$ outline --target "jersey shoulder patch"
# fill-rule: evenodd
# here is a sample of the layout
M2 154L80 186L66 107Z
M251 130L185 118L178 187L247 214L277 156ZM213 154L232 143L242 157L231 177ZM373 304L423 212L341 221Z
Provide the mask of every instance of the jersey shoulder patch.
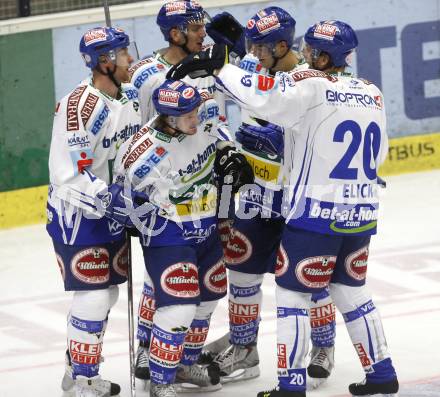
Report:
M166 65L156 58L151 57L143 60L139 62L130 69L131 77L131 82L138 90L150 77L159 73L164 73L169 69Z
M66 105L66 130L70 132L71 131L78 131L80 128L80 102L87 88L87 85L80 85L73 90L66 98L65 107Z

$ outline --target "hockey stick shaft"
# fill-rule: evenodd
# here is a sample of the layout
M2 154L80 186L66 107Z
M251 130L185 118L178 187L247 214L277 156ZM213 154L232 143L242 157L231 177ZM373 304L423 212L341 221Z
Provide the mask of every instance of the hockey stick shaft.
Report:
M127 232L128 256L127 279L128 310L129 346L130 370L130 382L131 396L134 397L136 396L135 383L135 374L134 370L135 364L134 339L134 325L133 302L133 284L132 261L131 236Z
M107 27L111 27L111 20L109 7L108 2L108 0L103 0L103 4L105 16L106 25Z

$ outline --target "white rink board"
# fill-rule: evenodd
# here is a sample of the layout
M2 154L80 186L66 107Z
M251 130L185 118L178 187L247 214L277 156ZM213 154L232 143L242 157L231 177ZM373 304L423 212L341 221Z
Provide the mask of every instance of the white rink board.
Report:
M402 175L388 178L388 187L384 197L378 235L372 239L369 273L369 283L375 302L382 314L387 338L402 387L399 397L440 397L440 368L438 336L440 331L440 170L423 173ZM61 396L60 382L63 373L65 342L65 322L70 295L63 292L62 283L49 238L46 234L43 225L0 231L0 397L48 397ZM255 396L257 392L274 386L276 381L275 312L273 276L267 276L263 287L264 301L259 342L262 374L259 378L244 383L226 386L211 396L220 397L234 396L240 393L241 397ZM106 360L102 367L102 375L122 385L121 397L129 397L129 389L126 293L123 285L118 303L112 311L103 351ZM363 379L363 373L340 316L337 323L336 356L336 367L327 384L320 390L308 393L309 397L347 397L347 384ZM223 298L213 320L209 341L227 332L227 301ZM134 278L137 298L141 289L143 267L141 250L134 242ZM148 393L138 390L137 397L147 397Z

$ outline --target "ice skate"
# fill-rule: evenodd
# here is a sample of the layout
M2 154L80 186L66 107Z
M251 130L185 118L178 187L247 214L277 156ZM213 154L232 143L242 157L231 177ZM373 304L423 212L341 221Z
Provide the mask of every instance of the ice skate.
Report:
M216 391L221 389L220 376L220 371L217 365L211 365L208 367L197 364L194 364L190 366L180 364L177 370L176 379L176 388L179 393L186 393L209 392Z
M73 379L73 371L71 363L70 354L68 350L66 350L65 357L65 372L62 380L61 387L63 391L69 395L69 392L72 396L73 395L75 382ZM104 358L102 355L100 358L100 363L104 362ZM116 384L115 384L114 385L118 387L120 386Z
M230 345L224 350L218 354L211 366L218 365L220 372L220 382L223 384L241 381L254 378L260 375L258 350L256 345L241 346L237 345Z
M293 391L282 390L278 387L270 391L263 391L258 393L256 397L306 397L306 393L305 392Z
M352 396L359 396L390 397L398 397L399 384L397 378L394 379L385 383L380 383L378 384L369 382L365 379L359 383L354 383L349 385L349 390Z
M203 350L199 357L198 364L205 365L212 363L214 359L220 352L224 350L230 345L229 338L230 334L228 333L216 340L204 346Z
M178 397L176 390L175 385L171 384L158 384L151 382L150 387L150 397Z
M119 395L121 389L119 385L106 380L100 379L102 378L98 375L94 377L89 378L82 376L77 376L75 382L75 386L73 389L75 393L73 395L76 397L106 397Z
M317 388L325 382L329 377L334 366L334 346L330 347L316 347L314 345L310 354L311 358L309 365L307 369L307 373L309 378L307 382L307 389L312 390Z
M146 342L140 341L137 351L136 356L135 373L135 377L139 379L147 381L150 379L149 360L149 349L146 344Z

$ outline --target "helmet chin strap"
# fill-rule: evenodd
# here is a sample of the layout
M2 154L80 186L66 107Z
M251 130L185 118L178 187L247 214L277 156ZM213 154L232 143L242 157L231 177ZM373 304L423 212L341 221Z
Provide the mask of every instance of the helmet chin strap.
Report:
M114 74L116 71L117 67L118 66L114 64L114 68L112 71L110 70L107 71L107 73L103 70L102 69L100 64L98 64L98 66L97 71L103 75L105 75L109 77L109 78L118 89L119 90L121 86L121 82L119 82L115 79Z

